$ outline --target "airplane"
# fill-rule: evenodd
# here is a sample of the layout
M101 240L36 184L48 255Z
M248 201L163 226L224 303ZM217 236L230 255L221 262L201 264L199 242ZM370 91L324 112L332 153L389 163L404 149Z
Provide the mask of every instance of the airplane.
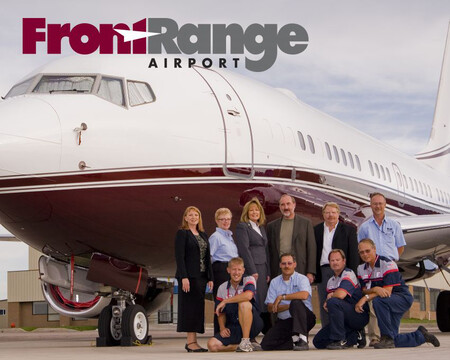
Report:
M450 256L450 189L448 180L450 159L450 110L446 99L450 93L450 45L447 41L432 132L426 150L415 157L411 157L303 103L290 90L274 88L224 69L196 66L176 68L148 67L149 59L145 56L108 55L72 56L56 60L36 70L12 87L0 107L0 223L20 240L46 254L38 260L44 297L58 313L77 318L99 317L99 347L147 341L148 335L147 315L162 306L171 297L172 283L161 278L175 275L174 236L185 208L191 204L200 208L209 234L214 230L214 212L219 207L229 207L237 218L244 204L255 196L261 201L269 220L279 217L278 200L284 192L296 198L297 212L317 223L321 221L321 208L325 202L334 201L340 205L342 221L357 227L371 215L369 194L378 190L387 197L387 215L396 218L402 226L407 245L398 263L405 279L412 280L431 276L436 270L427 268L425 259L445 270ZM439 329L450 332L450 291L442 291L438 299L437 314Z

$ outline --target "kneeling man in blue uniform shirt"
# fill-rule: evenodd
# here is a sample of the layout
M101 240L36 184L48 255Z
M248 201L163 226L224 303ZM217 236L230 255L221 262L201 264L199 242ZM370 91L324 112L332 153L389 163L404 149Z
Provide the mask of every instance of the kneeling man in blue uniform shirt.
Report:
M355 310L360 313L364 312L364 307L367 302L372 301L381 335L380 342L374 346L377 349L400 347L412 347L419 346L426 342L430 343L436 347L440 346L439 340L424 327L420 325L416 331L409 333L399 334L400 321L403 315L411 306L413 302L413 298L404 282L395 262L385 257L377 255L375 243L370 239L364 239L359 242L358 248L359 253L364 263L358 266L358 277L365 296L361 298L355 306Z
M326 348L332 350L344 349L358 345L358 348L363 348L366 344L364 329L369 320L369 309L367 305L364 305L364 311L360 313L355 311L355 305L362 297L362 291L355 273L350 269L346 267L346 262L345 253L340 249L332 249L328 256L330 267L335 274L328 280L326 290L328 295L323 307L328 313L329 323L316 334L313 341L314 346L319 349Z
M269 312L276 313L278 318L276 323L266 334L261 343L262 350L308 350L308 335L310 330L314 327L316 320L314 313L312 312L311 295L311 288L309 279L305 276L295 271L296 265L295 255L286 253L280 256L280 266L282 274L274 278L270 284L265 302L267 304Z

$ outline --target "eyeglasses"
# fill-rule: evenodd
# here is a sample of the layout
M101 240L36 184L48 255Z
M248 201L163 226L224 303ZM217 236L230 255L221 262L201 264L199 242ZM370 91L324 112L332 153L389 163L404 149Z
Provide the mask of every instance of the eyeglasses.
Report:
M282 267L283 266L287 266L285 265L289 266L293 265L293 262L281 262Z
M361 255L370 253L372 250L373 249L365 249L367 250L363 250L359 251L360 256Z
M229 218L219 218L216 220L221 221L230 221L233 219Z

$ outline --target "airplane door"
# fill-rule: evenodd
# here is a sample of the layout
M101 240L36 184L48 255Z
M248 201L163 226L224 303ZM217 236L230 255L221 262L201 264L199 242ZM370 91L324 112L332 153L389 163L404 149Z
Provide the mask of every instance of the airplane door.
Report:
M210 69L195 66L193 67L206 82L211 89L220 109L223 121L225 140L225 156L223 169L225 174L235 176L250 178L254 176L254 169L253 140L250 122L244 106L237 93L224 77L215 71Z
M403 199L405 195L405 186L406 184L404 183L403 176L398 166L394 163L392 163L392 166L394 171L397 184L398 193Z

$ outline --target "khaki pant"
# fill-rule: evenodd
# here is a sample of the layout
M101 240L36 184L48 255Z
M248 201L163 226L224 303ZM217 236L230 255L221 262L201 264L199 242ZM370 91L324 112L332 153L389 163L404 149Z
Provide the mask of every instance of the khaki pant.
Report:
M372 301L369 301L370 317L369 316L368 331L368 336L370 340L376 339L379 340L380 338L380 331L378 327L378 324L375 312L373 306Z

